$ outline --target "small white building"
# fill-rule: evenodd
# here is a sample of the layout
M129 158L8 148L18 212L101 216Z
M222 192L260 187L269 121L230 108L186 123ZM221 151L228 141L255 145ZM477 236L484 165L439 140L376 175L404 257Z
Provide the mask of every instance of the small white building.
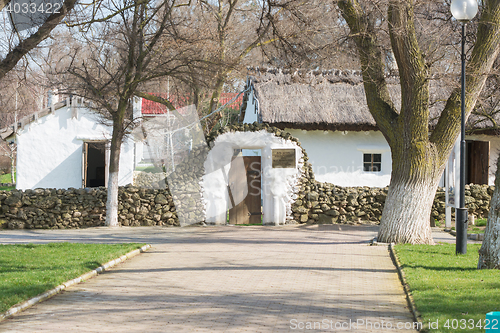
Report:
M287 71L279 69L257 69L249 69L247 84L250 88L245 95L240 118L244 123L262 122L286 130L299 139L308 156L317 180L341 186L360 186L383 187L389 185L392 168L390 147L380 131L367 107L362 78L360 71L342 71L338 70L324 71ZM500 148L500 139L489 128L493 127L491 121L472 115L468 122L468 130L476 133L467 137L467 183L476 183L493 185L497 159ZM397 108L400 101L400 86L397 77L388 77L389 90ZM444 100L439 99L437 94L431 94L431 115L439 115L444 105ZM440 86L438 81L431 81L431 90L439 91L441 98L448 88ZM431 120L430 129L435 124Z
M111 137L111 127L103 123L96 112L89 109L80 98L68 98L40 112L23 119L16 125L15 138L17 145L17 174L16 189L52 188L78 188L106 186L107 182L109 158L109 144ZM133 175L136 164L142 159L142 143L137 143L130 137L125 137L121 150L119 177L119 185L123 186L133 182ZM134 107L140 102L135 100Z

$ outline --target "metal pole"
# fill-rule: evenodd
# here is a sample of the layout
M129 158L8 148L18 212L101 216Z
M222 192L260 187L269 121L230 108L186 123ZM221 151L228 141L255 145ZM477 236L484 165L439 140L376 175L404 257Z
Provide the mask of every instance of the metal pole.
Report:
M461 131L460 154L460 183L459 202L460 208L456 208L456 254L465 254L467 250L467 226L468 212L466 207L465 209L465 150L466 146L465 137L465 32L466 32L465 28L466 24L462 22L461 68Z

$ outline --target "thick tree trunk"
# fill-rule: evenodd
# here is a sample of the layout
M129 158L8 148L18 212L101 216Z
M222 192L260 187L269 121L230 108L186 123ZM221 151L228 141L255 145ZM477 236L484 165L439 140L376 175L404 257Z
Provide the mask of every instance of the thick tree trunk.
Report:
M490 208L483 242L479 252L478 269L500 269L500 166L500 156L497 161L497 167L495 183L495 189L490 204Z
M430 226L430 215L433 201L437 187L438 180L431 177L408 181L410 180L399 178L392 178L383 212L377 241L381 242L394 243L434 244Z
M402 134L400 139L391 150L393 159L393 167L389 189L382 215L378 238L378 242L395 243L428 244L434 244L430 224L430 216L435 193L444 168L444 160L432 144L412 141L412 134Z
M110 151L108 184L106 210L106 226L117 227L119 226L118 219L118 184L119 168L120 152L123 136L121 135L121 131L114 128L111 143Z
M385 137L391 149L393 164L391 183L383 214L378 239L383 242L410 243L433 243L429 222L432 203L437 185L447 159L460 130L460 89L455 89L450 96L434 130L429 137L429 84L431 76L429 64L420 48L414 15L415 1L397 0L389 0L387 18L391 47L398 65L401 89L401 106L398 110L392 101L384 72L385 66L381 44L378 40L379 32L378 15L372 15L360 0L340 0L336 2L357 46L363 77L367 105L378 127ZM476 101L500 49L500 1L485 1L478 28L476 41L467 67L466 118L474 106Z

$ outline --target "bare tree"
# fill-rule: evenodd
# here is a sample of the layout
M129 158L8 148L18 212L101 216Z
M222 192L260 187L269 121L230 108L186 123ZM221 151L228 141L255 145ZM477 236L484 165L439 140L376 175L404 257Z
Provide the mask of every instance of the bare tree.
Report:
M380 241L402 243L433 243L429 221L432 201L446 162L458 135L460 127L460 90L455 84L443 110L437 117L437 126L429 133L430 111L430 98L429 85L436 74L456 76L456 68L450 64L457 63L457 49L451 40L459 40L458 33L453 37L453 31L458 24L452 22L448 4L422 0L385 0L375 1L353 0L339 0L331 3L337 10L328 13L336 18L341 15L337 24L348 28L350 40L354 43L362 72L367 104L372 115L390 147L393 161L390 187L384 209L378 237ZM477 25L477 35L467 68L467 116L472 111L499 51L500 1L488 0L484 1ZM394 55L401 86L401 107L397 108L389 92L386 76L388 69L388 55Z
M495 188L490 203L490 208L483 240L482 245L479 251L478 269L500 269L500 174L500 156L496 162L497 167L495 175ZM493 131L499 134L500 128L498 122L500 110L500 90L498 84L498 62L497 60L496 70L487 80L486 86L476 107L473 111L473 125L475 125L483 130Z
M490 202L490 208L487 221L487 225L485 231L483 243L479 251L478 269L500 269L500 156L497 161L497 170L495 176L495 189Z
M356 43L361 63L367 102L371 113L388 142L391 148L393 163L390 188L383 212L379 234L380 241L402 243L433 243L429 222L430 211L434 195L448 157L458 135L460 126L460 89L455 89L450 96L434 130L429 134L429 85L431 74L416 28L415 9L421 3L417 1L391 0L385 5L387 14L383 16L387 22L391 44L398 66L402 94L400 111L396 108L390 97L384 73L383 55L376 29L377 21L366 12L369 4L355 0L338 1L338 5ZM485 1L479 21L477 36L467 68L467 116L471 111L484 85L488 74L499 52L500 33L500 1Z
M291 25L301 26L302 33L288 38L279 38L282 55L298 63L302 57L308 65L319 65L328 62L323 50L334 49L342 44L355 49L352 55L357 57L362 72L366 99L370 111L391 149L392 163L391 181L378 236L380 241L402 243L433 243L429 221L432 200L450 152L458 136L460 125L460 90L458 85L459 23L452 21L448 3L423 0L338 0L330 2L268 0L273 6L282 8L295 19L282 20L273 25L273 31L279 36ZM500 43L500 2L496 0L485 0L482 5L478 19L470 23L468 39L473 46L468 54L467 77L467 116L471 113L490 73L499 51ZM445 105L438 114L431 114L430 82L436 78L449 80L451 93L442 99ZM394 101L389 92L387 74L393 70L397 71L401 88L401 101ZM430 133L429 125L431 118L438 123ZM344 31L348 32L349 43L342 35ZM321 8L323 15L313 8ZM328 37L329 27L334 28ZM322 48L321 43L329 47Z
M225 89L230 91L232 86L238 82L243 83L246 74L245 67L262 58L256 51L277 41L277 37L271 34L272 20L277 20L280 13L266 2L259 2L244 0L224 0L212 1L198 0L196 3L177 12L172 25L175 29L170 30L168 35L163 36L162 43L165 47L182 49L190 45L198 50L193 58L189 58L184 71L181 75L174 75L171 82L192 96L191 101L197 106L200 116L208 115L219 107L221 95ZM217 124L221 117L219 112L210 117L205 125L206 132L210 132ZM168 101L171 105L164 103L168 108L173 109L172 101ZM161 99L150 97L154 100L161 103ZM140 97L148 98L147 94Z
M103 2L99 8L101 16L92 11L91 16L83 18L84 22L78 24L80 31L76 45L69 57L64 57L59 63L59 67L55 76L68 91L85 97L93 102L93 108L111 123L112 133L110 152L106 225L111 226L118 226L117 212L118 202L118 181L120 150L124 138L135 125L131 110L132 99L144 83L159 77L172 75L184 66L181 58L189 51L184 50L180 53L175 50L163 48L159 42L166 31L171 28L170 23L174 11L190 3L177 0L166 0L157 2L125 0L120 3L112 2Z

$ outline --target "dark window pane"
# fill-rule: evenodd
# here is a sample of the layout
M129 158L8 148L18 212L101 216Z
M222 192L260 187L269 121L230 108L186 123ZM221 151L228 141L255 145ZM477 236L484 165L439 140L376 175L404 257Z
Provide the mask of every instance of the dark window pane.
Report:
M364 163L364 169L362 170L367 171L372 171L370 170L371 168L371 164L369 163Z
M381 170L381 163L373 163L372 170L374 172L380 172Z
M364 154L363 157L363 162L368 163L366 162L371 162L372 160L372 155L370 154Z
M380 163L381 161L381 154L373 154L373 162L377 162Z

